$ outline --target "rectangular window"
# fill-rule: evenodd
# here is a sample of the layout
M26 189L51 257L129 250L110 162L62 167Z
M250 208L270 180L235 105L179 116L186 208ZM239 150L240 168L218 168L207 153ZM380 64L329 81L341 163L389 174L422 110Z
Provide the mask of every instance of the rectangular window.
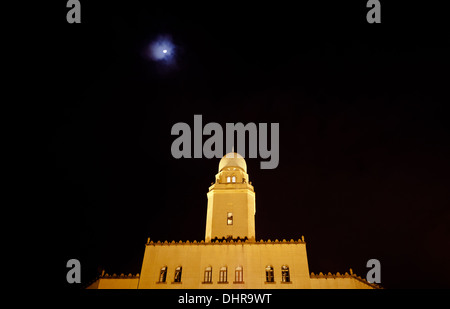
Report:
M174 282L181 282L182 268L183 267L177 267L175 271Z
M267 266L266 269L266 282L274 282L274 280L273 267L269 266Z
M227 282L227 269L226 267L222 267L220 270L219 278L219 282Z
M290 282L290 280L289 267L284 265L282 267L282 282Z
M160 273L159 282L164 283L166 282L167 268L168 267L163 267L162 269L161 267Z
M243 281L243 270L241 266L238 266L235 270L235 282L238 283L242 283Z
M207 267L205 271L204 277L204 281L205 283L209 283L212 282L212 267Z
M233 223L233 214L229 212L228 214L227 212L227 225L232 225Z

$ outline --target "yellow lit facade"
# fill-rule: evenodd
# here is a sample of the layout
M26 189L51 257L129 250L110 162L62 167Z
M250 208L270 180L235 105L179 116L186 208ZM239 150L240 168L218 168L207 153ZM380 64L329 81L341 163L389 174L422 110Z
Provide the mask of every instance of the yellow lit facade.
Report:
M250 181L245 160L238 153L229 153L221 159L215 181L209 188L205 240L200 241L170 242L153 241L148 239L146 246L140 275L110 275L104 273L87 288L110 289L263 289L339 289L380 288L375 284L371 284L352 273L338 274L315 274L309 272L305 241L303 237L297 240L256 240L255 229L255 193Z

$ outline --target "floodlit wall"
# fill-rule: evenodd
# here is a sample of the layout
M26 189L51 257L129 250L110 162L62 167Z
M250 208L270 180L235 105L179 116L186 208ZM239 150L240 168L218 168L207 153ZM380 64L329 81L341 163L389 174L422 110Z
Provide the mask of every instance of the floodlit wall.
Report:
M305 244L302 240L281 242L227 242L207 243L203 242L197 243L149 243L146 247L140 278L139 288L162 289L198 289L209 288L218 289L222 288L229 289L259 289L296 288L301 289L310 288L310 281ZM274 270L274 283L267 283L265 268L270 265ZM289 282L282 282L281 268L284 264L289 267ZM220 269L227 266L227 283L218 282ZM204 283L206 267L212 267L212 278L211 283ZM242 267L243 282L236 282L235 270L238 266ZM166 282L159 283L160 269L167 266ZM181 282L174 282L176 267L182 267Z

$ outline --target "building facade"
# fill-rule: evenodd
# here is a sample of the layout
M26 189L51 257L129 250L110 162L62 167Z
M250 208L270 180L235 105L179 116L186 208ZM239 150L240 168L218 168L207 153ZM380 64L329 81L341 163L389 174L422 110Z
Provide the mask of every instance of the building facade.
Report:
M256 209L254 188L249 180L246 163L243 157L236 153L229 153L222 158L219 164L219 170L215 177L215 182L210 186L207 194L208 202L205 239L201 241L169 242L153 241L149 239L146 244L141 273L136 275L111 275L103 273L97 280L88 286L88 288L110 289L222 289L329 289L380 288L375 284L371 284L352 273L338 274L309 274L306 246L303 236L297 240L256 240L255 229L255 217Z

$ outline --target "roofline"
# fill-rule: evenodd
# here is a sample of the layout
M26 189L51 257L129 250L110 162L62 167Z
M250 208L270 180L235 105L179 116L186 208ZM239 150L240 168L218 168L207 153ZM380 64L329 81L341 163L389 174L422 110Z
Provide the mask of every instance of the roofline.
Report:
M373 283L368 282L365 278L362 278L353 273L349 274L350 273L346 272L344 274L340 274L338 271L335 275L330 272L328 274L324 274L321 272L318 274L313 273L315 272L311 272L310 277L310 279L319 279L323 278L326 279L347 278L352 278L357 280L375 289L383 289L379 284Z
M166 239L164 242L160 241L155 242L148 239L146 246L155 246L178 245L229 245L233 244L235 245L240 244L244 244L248 245L253 244L259 245L264 244L306 244L302 235L302 238L297 240L290 239L288 242L286 239L279 241L277 238L273 241L269 239L265 241L261 239L260 241L250 240L213 240L209 242L202 240L199 242L195 240L192 243L188 240L184 242L181 240L177 242L173 240L169 243Z

